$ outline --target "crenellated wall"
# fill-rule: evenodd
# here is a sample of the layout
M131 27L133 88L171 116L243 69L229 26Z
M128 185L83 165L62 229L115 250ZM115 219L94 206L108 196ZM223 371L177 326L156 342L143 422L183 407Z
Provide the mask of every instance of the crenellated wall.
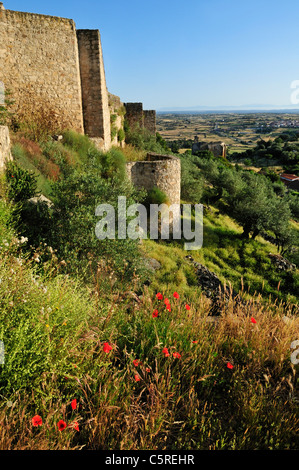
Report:
M152 110L143 110L143 103L125 103L126 113L126 119L130 127L130 128L134 129L134 127L138 126L142 129L147 129L151 134L156 135L156 111Z
M45 118L61 129L69 128L88 135L100 149L107 150L113 145L124 146L124 113L131 127L139 125L141 129L147 129L151 134L156 135L156 112L152 110L144 111L142 103L122 103L119 98L108 93L106 82L103 55L99 30L76 30L74 20L46 15L6 10L0 1L0 81L10 93L10 97L14 102L12 110L20 120L33 119L38 116L40 111L46 110L47 114Z

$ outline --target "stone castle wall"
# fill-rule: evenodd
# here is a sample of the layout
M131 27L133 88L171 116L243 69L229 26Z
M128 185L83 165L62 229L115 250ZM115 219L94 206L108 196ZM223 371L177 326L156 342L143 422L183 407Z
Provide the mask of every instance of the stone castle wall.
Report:
M147 129L151 134L156 135L156 111L152 110L143 110L143 103L125 103L126 115L126 119L130 127L130 128L134 129L134 127L138 126L142 129Z
M122 103L119 98L108 93L106 81L100 34L99 30L76 30L74 20L46 15L6 10L0 1L0 81L10 93L10 97L14 102L12 110L21 121L27 116L29 121L39 116L39 111L47 111L43 118L62 128L69 128L88 135L100 149L107 150L113 145L123 146L124 113L131 128L139 124L141 129L146 128L151 134L156 135L156 111L143 111L143 103ZM117 114L117 118L110 119L112 114Z
M101 44L100 33L98 30L78 30L77 33L79 53L79 58L82 89L83 111L85 133L90 137L103 139L103 149L110 149L111 143L110 110L109 111L108 93L106 83L103 56Z
M62 125L67 125L79 132L83 132L83 120L78 51L75 23L71 20L57 17L0 9L0 79L11 92L11 96L15 101L15 110L23 112L27 108L44 104L52 109L60 120Z
M179 158L168 155L160 155L152 153L148 153L146 161L140 161L127 163L127 171L130 181L138 188L144 188L149 191L155 186L164 192L168 196L169 204L180 204L181 194L181 163Z
M156 135L156 111L152 110L145 110L143 111L144 119L144 128L148 130L151 134Z
M12 160L11 152L10 147L10 140L8 127L4 126L0 126L0 173L2 173L5 168L5 166L6 162Z

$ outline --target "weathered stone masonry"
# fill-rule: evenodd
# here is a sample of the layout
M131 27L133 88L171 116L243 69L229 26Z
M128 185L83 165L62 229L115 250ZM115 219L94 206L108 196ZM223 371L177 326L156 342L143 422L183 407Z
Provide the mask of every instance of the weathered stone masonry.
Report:
M176 157L168 155L160 155L152 153L148 153L146 161L140 161L127 163L127 172L130 179L134 186L148 190L150 190L154 187L157 187L167 194L169 200L169 204L180 204L181 190L181 166L180 159Z
M61 119L61 124L66 124L79 132L83 132L83 117L78 52L75 23L68 19L1 9L0 14L0 79L4 84L6 88L11 90L16 106L16 111L22 107L31 106L35 103L46 102Z
M79 52L79 58L81 78L83 107L84 125L85 131L90 137L95 138L99 137L103 139L103 147L108 150L111 145L110 113L108 99L108 93L106 85L104 64L101 44L100 33L98 30L78 30L77 33Z
M53 110L62 127L69 127L81 133L86 133L102 149L108 150L112 145L117 145L117 135L111 142L111 115L118 114L113 124L118 132L123 126L122 107L126 109L126 119L133 128L136 124L156 135L156 112L152 110L144 111L142 103L122 103L119 98L108 93L106 81L100 34L99 30L77 30L73 20L58 17L7 10L0 1L0 81L11 91L16 114L22 109L34 111L37 104L44 104ZM146 161L129 163L127 167L128 173L134 185L151 190L155 185L168 195L170 204L180 203L180 160L171 156L149 154ZM0 164L3 168L5 159L10 158L8 129L1 128L0 137Z
M152 110L143 110L143 103L125 103L126 113L126 119L129 125L132 129L137 126L142 129L147 129L151 134L156 135L156 111Z

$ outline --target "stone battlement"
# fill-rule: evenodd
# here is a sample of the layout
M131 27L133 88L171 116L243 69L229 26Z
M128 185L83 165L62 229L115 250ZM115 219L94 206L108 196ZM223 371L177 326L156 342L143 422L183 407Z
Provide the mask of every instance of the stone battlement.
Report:
M99 30L76 30L75 22L71 19L25 12L6 10L4 6L0 1L0 80L9 91L14 102L14 112L16 116L35 115L37 109L46 108L56 119L61 128L70 128L86 134L94 140L101 149L108 150L112 145L118 145L117 137L111 138L111 123L108 92L106 82L104 63L100 34ZM156 134L155 111L143 111L142 103L133 103L134 112L130 114L130 106L128 107L129 119L133 116L140 120L141 128L146 127L152 134ZM116 126L124 125L120 119ZM138 111L136 117L136 109L141 109L140 116Z

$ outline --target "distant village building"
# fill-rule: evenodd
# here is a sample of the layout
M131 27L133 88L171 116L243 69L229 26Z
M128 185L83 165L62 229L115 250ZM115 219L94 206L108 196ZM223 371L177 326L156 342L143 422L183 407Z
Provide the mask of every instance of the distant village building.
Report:
M192 146L192 154L194 154L199 151L211 151L215 157L221 157L226 158L227 151L227 147L225 143L223 142L199 142L197 137L195 137L195 140Z
M292 174L288 174L284 173L280 175L280 177L281 181L290 189L294 190L299 191L299 176Z

